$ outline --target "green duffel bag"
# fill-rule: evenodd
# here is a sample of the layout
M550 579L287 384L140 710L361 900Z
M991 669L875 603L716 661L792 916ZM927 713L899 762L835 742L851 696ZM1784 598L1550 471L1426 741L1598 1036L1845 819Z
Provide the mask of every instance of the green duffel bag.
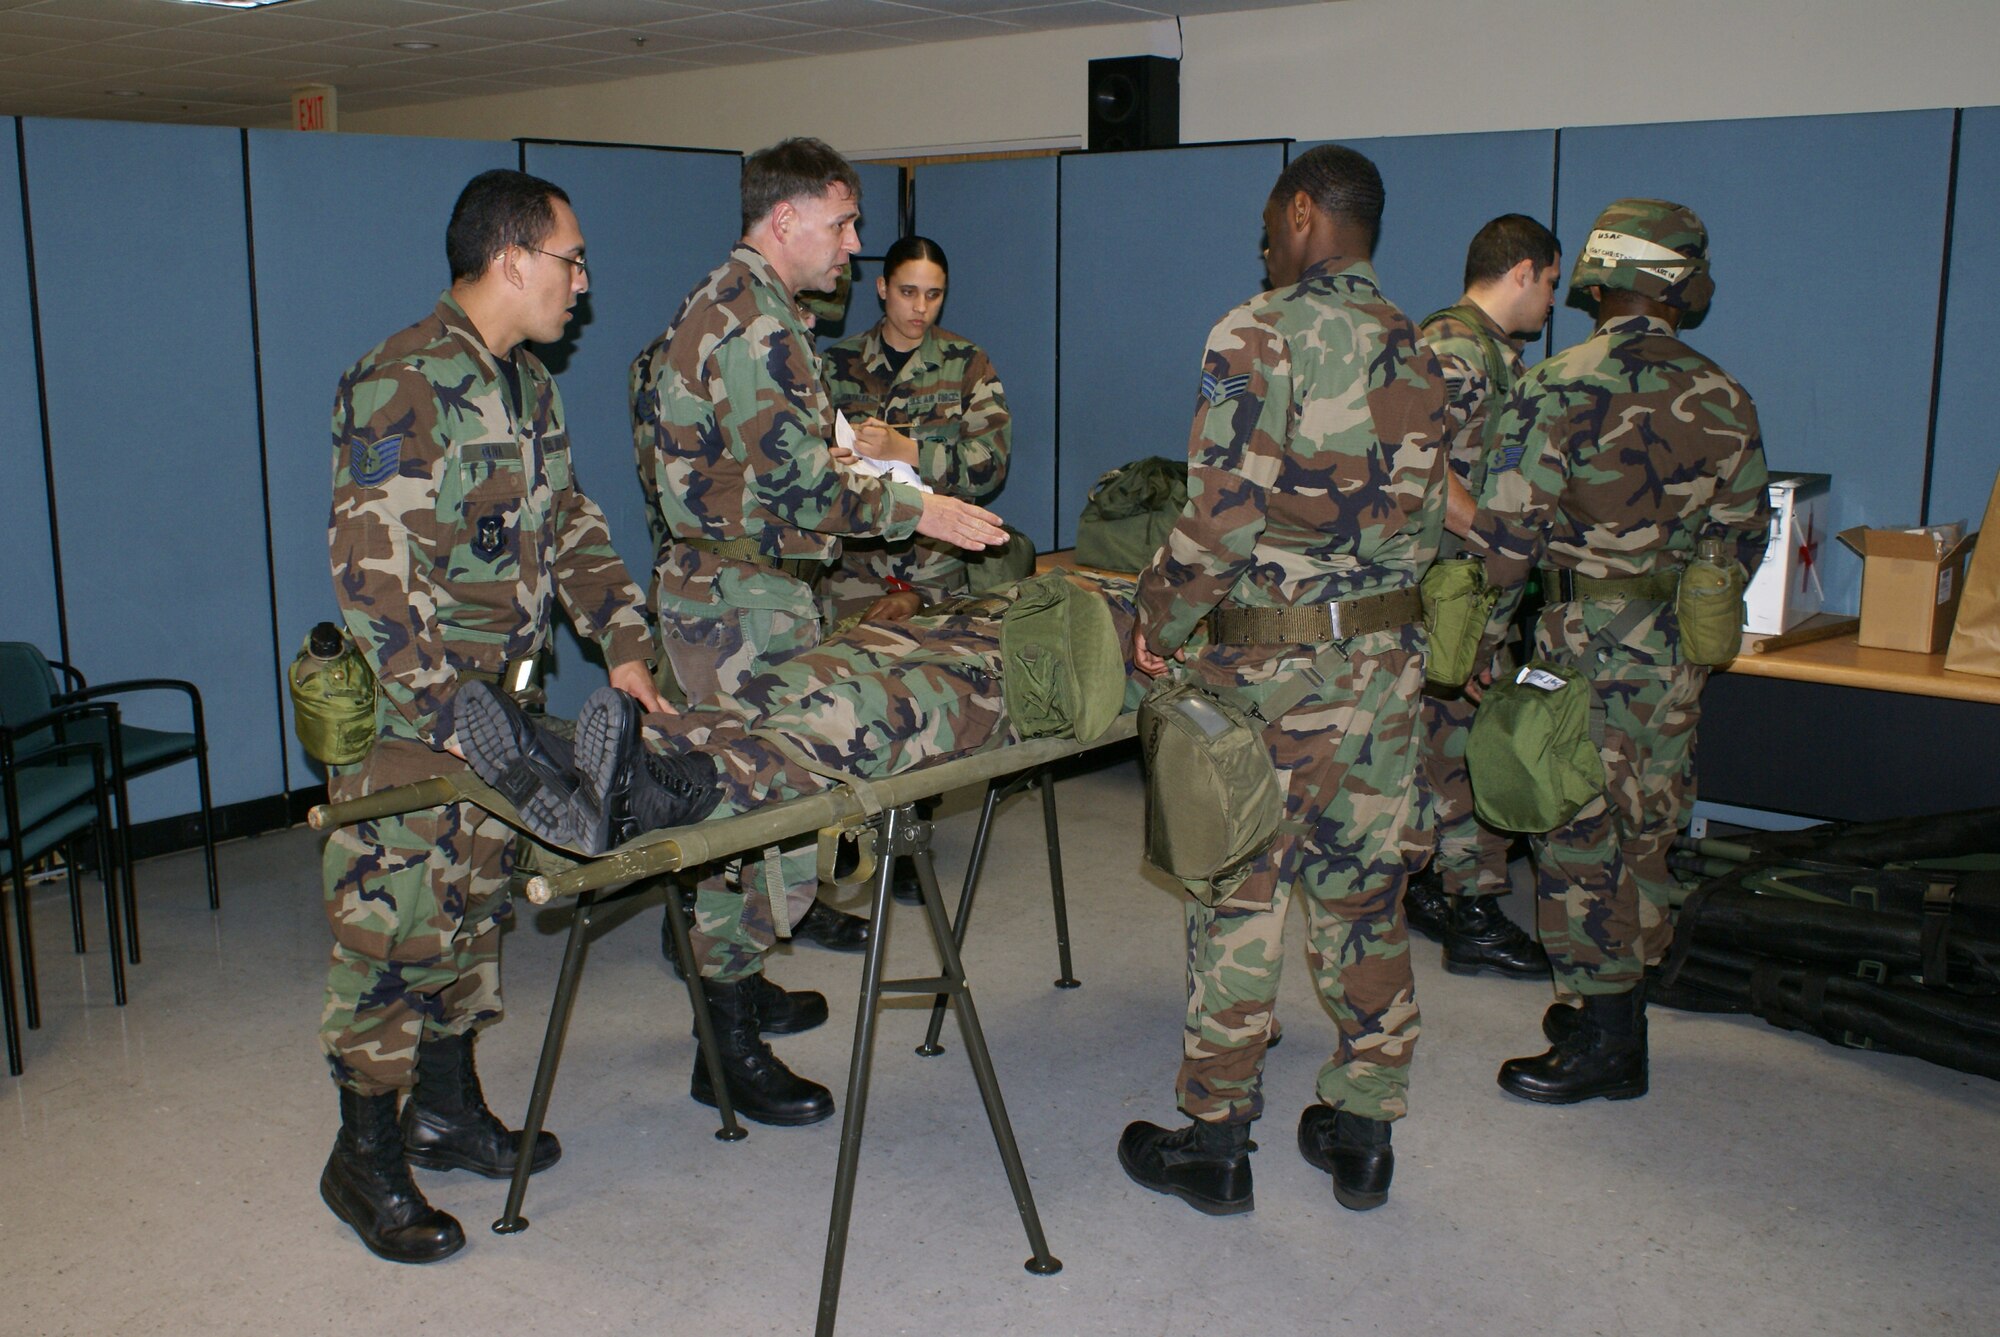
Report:
M1440 687L1459 687L1472 675L1487 621L1500 596L1486 583L1483 562L1472 557L1435 561L1420 582L1427 639L1426 680Z
M1187 502L1187 462L1157 456L1134 461L1103 474L1092 489L1079 519L1075 549L1078 564L1119 572L1139 572L1148 565L1181 514Z
M1537 659L1488 687L1478 707L1467 742L1466 759L1478 817L1490 826L1507 831L1541 833L1562 825L1605 789L1606 779L1592 727L1594 692L1590 679L1565 666Z
M1283 816L1285 798L1258 720L1198 681L1161 679L1139 707L1138 735L1146 773L1146 855L1155 866L1188 884L1190 892L1205 903L1215 904L1239 883L1246 865L1269 846Z

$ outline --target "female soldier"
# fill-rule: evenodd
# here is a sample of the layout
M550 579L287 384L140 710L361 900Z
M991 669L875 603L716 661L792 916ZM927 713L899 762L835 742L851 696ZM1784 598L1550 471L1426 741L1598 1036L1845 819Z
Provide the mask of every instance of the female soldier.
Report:
M976 345L935 325L947 291L948 261L936 241L908 235L891 246L876 284L885 314L874 328L833 345L824 356L823 373L833 406L856 427L858 452L873 459L908 463L932 489L964 500L985 503L999 490L1007 470L1011 421L1000 382L989 359ZM907 618L922 602L936 602L967 589L966 563L958 550L923 539L897 541L851 540L824 590L835 617L862 608L869 620ZM836 449L837 458L852 459L852 452Z

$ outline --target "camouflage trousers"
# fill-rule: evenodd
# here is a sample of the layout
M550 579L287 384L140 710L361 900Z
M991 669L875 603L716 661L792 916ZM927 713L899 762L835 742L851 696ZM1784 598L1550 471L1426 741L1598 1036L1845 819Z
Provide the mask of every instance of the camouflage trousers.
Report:
M1318 990L1337 1023L1337 1045L1316 1080L1320 1101L1370 1118L1393 1121L1407 1113L1408 1072L1420 1028L1403 907L1407 860L1427 846L1428 809L1420 772L1422 659L1410 630L1358 638L1344 673L1264 731L1274 762L1287 784L1287 822L1274 844L1251 864L1246 877L1213 907L1193 900L1187 908L1188 1008L1177 1094L1180 1109L1194 1119L1222 1122L1252 1121L1263 1112L1261 1080L1283 960L1283 930L1293 892L1304 898L1308 927L1307 955ZM1240 686L1254 699L1276 665L1253 663L1254 647L1206 650L1197 667L1205 679Z
M1709 671L1699 666L1614 661L1594 677L1594 687L1605 708L1605 731L1600 753L1608 780L1605 794L1585 805L1568 824L1531 839L1537 872L1538 932L1549 956L1559 995L1617 994L1639 986L1645 966L1662 961L1672 941L1668 897L1676 884L1666 862L1669 850L1693 803L1692 762L1700 695Z
M1460 695L1438 696L1426 692L1422 700L1424 733L1423 770L1434 808L1437 844L1432 860L1445 894L1452 897L1506 894L1510 886L1507 870L1509 837L1481 823L1475 814L1469 774L1465 760L1467 740L1477 703Z
M325 910L334 940L319 1036L336 1083L367 1096L410 1088L418 1043L427 1035L463 1034L490 1025L501 1017L500 922L512 913L509 889L516 832L470 804L457 803L338 828L328 837L322 859ZM355 798L385 785L371 783L370 762L335 772L328 787L335 802Z
M812 588L782 573L724 562L719 573L704 583L671 581L665 569L655 588L655 604L662 651L686 700L728 702L753 674L819 643L820 621ZM734 982L762 972L763 958L780 936L771 910L775 901L785 905L786 931L811 907L817 892L817 858L811 837L780 848L775 859L750 857L739 865L740 892L732 888L722 868L709 869L699 880L690 941L701 975L719 982Z

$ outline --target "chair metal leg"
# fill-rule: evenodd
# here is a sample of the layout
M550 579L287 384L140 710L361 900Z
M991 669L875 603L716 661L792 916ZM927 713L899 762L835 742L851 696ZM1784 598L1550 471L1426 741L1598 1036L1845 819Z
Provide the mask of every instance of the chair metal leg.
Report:
M62 852L72 923L74 953L84 955L88 949L80 888L73 843L64 845Z
M693 955L687 918L680 904L678 890L669 879L666 914L678 964L687 989L699 1051L707 1068L722 1126L714 1133L717 1140L728 1142L740 1141L747 1137L747 1132L737 1120L722 1067L710 1011Z
M15 889L15 912L17 939L20 951L23 1012L28 1030L40 1028L40 1013L31 921L30 890L26 879L24 862L17 849L14 855L13 878Z
M209 907L212 911L219 909L219 888L214 834L213 813L207 751L204 738L198 740L196 756Z
M1057 988L1074 989L1081 984L1073 975L1070 941L1053 775L1050 768L1045 766L1038 772L1037 779L1041 792L1054 917L1058 947L1060 975L1053 983Z
M108 855L107 835L108 815L100 797L100 815L97 827L97 850L107 918L107 936L114 988L115 1005L124 1007L129 999L119 920L119 898ZM73 859L70 864L72 900L77 900Z
M15 998L12 953L4 929L4 905L0 905L0 1027L4 1032L8 1071L11 1076L20 1076L23 1071L22 1040ZM20 877L10 879L19 895L23 885ZM4 901L6 883L0 881L0 901ZM21 866L17 860L15 870L18 875Z
M131 964L141 964L139 929L137 919L134 871L130 845L131 810L128 790L121 761L114 769L115 778L114 789L116 821L111 834L111 849L118 862L118 873L122 886L127 957ZM108 863L104 875L110 876Z
M502 1215L491 1224L494 1234L511 1234L526 1230L530 1222L520 1214L532 1169L533 1148L544 1123L567 1026L585 958L587 932L599 893L587 892L578 897L546 1029L526 1115L520 1131L520 1149Z

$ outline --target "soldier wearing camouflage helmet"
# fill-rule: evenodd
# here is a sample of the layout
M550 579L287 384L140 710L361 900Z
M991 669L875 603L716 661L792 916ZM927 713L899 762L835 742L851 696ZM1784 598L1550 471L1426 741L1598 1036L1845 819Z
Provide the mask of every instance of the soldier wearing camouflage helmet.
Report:
M1472 514L1472 494L1484 478L1484 430L1489 411L1525 373L1520 346L1545 327L1560 278L1560 244L1547 227L1522 214L1505 214L1485 223L1468 246L1461 300L1427 317L1420 325L1425 344L1438 356L1446 381L1451 429L1448 515L1456 507L1462 529ZM1540 945L1509 918L1498 901L1508 890L1508 836L1477 820L1466 762L1466 745L1476 704L1455 687L1425 691L1425 775L1435 806L1437 849L1426 869L1413 876L1405 902L1410 927L1442 943L1445 969L1468 975L1488 969L1519 977L1547 978L1548 961ZM1447 534L1441 557L1458 556L1457 537Z
M452 284L429 317L382 343L341 378L333 419L333 497L329 541L335 593L345 625L378 677L377 740L365 761L331 770L329 792L335 802L462 768L456 717L464 684L491 680L546 648L557 601L604 652L612 684L657 710L640 592L615 554L602 512L578 489L556 383L526 343L559 340L588 278L580 226L560 188L519 172L495 170L472 179L458 199L445 234ZM487 1110L472 1061L473 1034L500 1019L500 924L509 914L514 830L469 804L455 803L335 830L323 851L326 908L335 941L320 1035L340 1092L342 1126L321 1180L322 1197L374 1253L396 1262L433 1262L463 1246L459 1223L429 1206L411 1178L409 1164L503 1177L514 1172L518 1139ZM536 1171L560 1156L557 1140L545 1133L532 1153ZM398 1125L398 1095L410 1092Z
M1307 1162L1331 1174L1336 1201L1358 1211L1386 1201L1393 1165L1390 1122L1402 1117L1419 1022L1402 905L1407 862L1429 844L1419 764L1424 645L1416 583L1437 552L1444 508L1445 420L1442 370L1408 318L1382 294L1370 263L1384 205L1380 174L1360 153L1322 145L1285 168L1263 208L1269 290L1227 314L1208 336L1189 447L1189 503L1140 580L1133 660L1157 676L1207 620L1209 644L1189 657L1188 671L1248 704L1266 699L1331 645L1336 666L1299 704L1268 723L1262 734L1286 787L1286 821L1274 843L1230 881L1187 903L1188 1003L1177 1102L1191 1123L1173 1131L1142 1120L1124 1130L1118 1157L1133 1180L1213 1215L1250 1211L1254 1202L1248 1147L1250 1123L1262 1113L1261 1074L1272 1030L1288 905L1295 892L1306 900L1310 966L1339 1027L1336 1048L1299 1123L1298 1142Z
M629 374L635 450L658 541L652 593L661 647L679 688L691 700L733 693L768 663L813 647L821 637L821 614L814 586L841 551L841 536L928 537L973 550L1007 540L997 518L978 506L890 479L853 473L833 459L833 415L800 292L832 288L859 246L860 182L852 166L820 140L798 137L749 155L742 176L742 237L728 259L686 297L668 328L638 355ZM747 1118L780 1126L816 1123L834 1111L827 1088L791 1072L758 1037L758 999L783 993L759 977L777 936L815 908L816 856L809 838L774 858L745 863L740 880L749 894L732 893L718 872L704 878L696 906L694 945L709 1002L719 1019L720 1059L736 1109ZM696 1054L691 1090L696 1099L713 1103L702 1055ZM824 999L802 994L798 1005L824 1015Z
M1539 926L1560 994L1581 1000L1577 1009L1560 1000L1543 1020L1551 1049L1503 1064L1498 1083L1515 1096L1546 1103L1641 1096L1649 1087L1644 968L1662 957L1668 942L1666 850L1691 801L1690 768L1706 668L1682 659L1673 601L1675 581L1701 539L1716 538L1749 570L1762 556L1768 518L1766 466L1755 407L1743 386L1677 336L1681 324L1705 311L1713 292L1706 229L1691 209L1660 200L1623 199L1597 218L1571 276L1572 294L1597 308L1593 336L1535 367L1495 412L1486 437L1488 467L1469 541L1494 584L1512 592L1539 566L1549 601L1536 626L1536 656L1572 664L1588 675L1603 714L1600 748L1608 785L1567 823L1534 839ZM1515 601L1510 595L1497 608L1489 640Z

